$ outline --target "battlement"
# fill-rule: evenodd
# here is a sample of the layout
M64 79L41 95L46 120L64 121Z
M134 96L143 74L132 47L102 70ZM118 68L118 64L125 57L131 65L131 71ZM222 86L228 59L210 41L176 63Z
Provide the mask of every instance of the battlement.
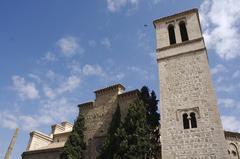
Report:
M139 95L140 91L137 89L125 92L125 87L123 85L119 84L117 84L107 87L94 91L94 92L96 95L96 99L94 101L90 101L88 102L82 103L78 105L80 112L84 112L84 113L89 110L93 109L94 107L98 107L99 104L96 104L96 101L101 101L101 103L106 103L107 101L105 100L108 100L114 97L114 96L116 97L116 101L125 100L125 99L135 97ZM106 96L108 97L105 97Z
M139 95L140 91L137 89L135 90L134 90L126 92L123 93L118 95L118 99L121 100L125 100L127 98L135 97Z
M86 109L92 108L94 105L94 101L90 101L90 102L83 103L78 105L79 109L81 106L81 110Z
M94 92L96 95L96 97L103 95L105 95L113 92L117 92L118 94L122 93L125 89L126 88L122 85L120 84L117 84L107 87L97 90Z

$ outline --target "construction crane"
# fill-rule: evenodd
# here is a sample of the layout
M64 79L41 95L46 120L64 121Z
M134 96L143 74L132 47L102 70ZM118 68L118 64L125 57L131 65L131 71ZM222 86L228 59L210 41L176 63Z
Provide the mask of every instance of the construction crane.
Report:
M10 159L11 154L14 146L16 142L17 137L19 132L19 130L17 127L10 143L6 153L4 159Z

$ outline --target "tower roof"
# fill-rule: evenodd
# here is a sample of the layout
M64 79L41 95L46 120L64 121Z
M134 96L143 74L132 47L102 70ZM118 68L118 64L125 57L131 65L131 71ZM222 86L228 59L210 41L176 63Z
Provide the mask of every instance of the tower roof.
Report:
M163 17L157 19L153 21L154 27L156 27L156 25L155 24L159 22L166 21L166 20L181 16L186 14L193 13L198 13L198 9L197 8L193 8L193 9L188 10L175 14Z

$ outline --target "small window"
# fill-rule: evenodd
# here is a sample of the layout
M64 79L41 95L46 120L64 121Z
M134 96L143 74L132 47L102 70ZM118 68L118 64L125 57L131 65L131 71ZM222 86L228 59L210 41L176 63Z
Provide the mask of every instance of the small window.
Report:
M171 23L168 27L169 38L170 44L171 45L176 43L176 40L174 27Z
M236 152L234 151L232 151L232 153L234 157L237 156Z
M188 34L186 26L186 23L183 21L182 20L179 24L180 31L181 35L182 42L190 40L189 39Z
M186 113L184 114L183 115L183 128L185 129L189 129L190 127L189 123L188 114Z
M191 128L197 128L197 122L195 113L192 112L190 115L191 119Z

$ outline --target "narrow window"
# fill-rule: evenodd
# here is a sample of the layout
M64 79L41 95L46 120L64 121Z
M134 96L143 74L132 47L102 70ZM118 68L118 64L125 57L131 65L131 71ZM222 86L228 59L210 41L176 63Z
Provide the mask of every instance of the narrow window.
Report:
M190 40L189 39L188 34L185 22L181 21L179 24L180 31L181 35L182 42Z
M184 114L183 115L183 128L185 129L189 129L190 127L189 123L188 114L186 113Z
M191 128L197 128L197 122L195 113L192 112L190 115L191 119Z
M174 27L171 23L168 27L169 38L170 44L171 45L176 43L176 40Z
M236 152L234 151L232 151L232 153L234 157L237 156Z

